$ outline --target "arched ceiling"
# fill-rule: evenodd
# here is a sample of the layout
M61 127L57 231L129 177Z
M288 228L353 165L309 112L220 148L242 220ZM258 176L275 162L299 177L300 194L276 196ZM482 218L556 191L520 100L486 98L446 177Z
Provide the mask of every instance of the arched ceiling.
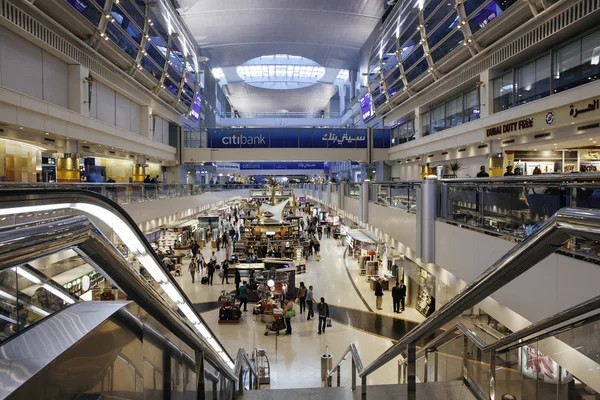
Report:
M360 49L379 22L387 6L386 0L178 0L180 13L200 47L200 54L209 57L211 66L221 68L238 66L251 59L264 55L281 53L307 57L326 67L333 68L356 69Z

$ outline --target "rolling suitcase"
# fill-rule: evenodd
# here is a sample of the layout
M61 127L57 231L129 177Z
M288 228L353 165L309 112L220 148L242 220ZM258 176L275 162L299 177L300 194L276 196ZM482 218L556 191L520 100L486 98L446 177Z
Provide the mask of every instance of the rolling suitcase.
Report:
M209 279L207 278L209 277L205 276L201 278L201 284L208 284Z

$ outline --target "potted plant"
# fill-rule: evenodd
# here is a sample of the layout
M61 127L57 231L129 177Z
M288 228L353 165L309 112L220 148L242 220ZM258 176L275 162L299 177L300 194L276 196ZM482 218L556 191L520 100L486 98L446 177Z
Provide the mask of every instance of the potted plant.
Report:
M455 179L457 176L457 172L463 169L464 169L464 165L459 161L455 160L456 161L452 161L447 164L447 170L448 168L451 172L452 170L452 175Z

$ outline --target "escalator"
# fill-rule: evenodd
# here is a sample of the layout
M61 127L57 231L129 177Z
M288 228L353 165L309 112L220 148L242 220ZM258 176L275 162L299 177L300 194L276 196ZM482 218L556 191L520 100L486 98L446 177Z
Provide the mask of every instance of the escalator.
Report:
M246 390L258 388L258 378L253 364L242 348L234 358L224 349L159 260L141 233L119 206L95 194L68 190L38 191L3 191L0 202L0 215L14 223L0 228L0 371L0 399L230 399ZM142 267L132 265L98 228L94 219L110 227L110 234L117 235L133 252Z

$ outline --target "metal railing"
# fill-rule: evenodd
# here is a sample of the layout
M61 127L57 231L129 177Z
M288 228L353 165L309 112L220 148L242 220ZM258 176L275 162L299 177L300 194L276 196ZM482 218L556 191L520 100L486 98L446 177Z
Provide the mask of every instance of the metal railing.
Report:
M417 209L417 192L421 185L422 181L408 181L396 182L393 181L389 182L382 182L372 183L369 195L369 201L383 206L396 208L415 213Z
M406 357L406 389L410 399L414 399L416 394L416 343L426 340L463 313L515 279L562 246L565 242L574 237L584 237L596 240L600 240L600 212L595 210L561 209L538 230L516 246L467 286L456 296L412 330L370 364L362 369L355 368L363 383L362 398L365 399L367 394L366 378L384 365L405 353ZM539 333L549 321L541 321L536 325L516 333L513 339L523 334ZM328 374L330 376L337 372L339 366L348 352L343 356ZM581 306L597 309L599 304L594 300ZM576 311L568 310L554 319L564 318ZM577 314L583 309L579 308Z
M0 188L15 189L19 188L38 189L62 189L81 190L99 194L119 204L124 204L191 196L195 196L207 193L243 189L261 189L265 186L261 184L208 184L204 185L188 184L148 184L142 183L138 184L124 183L21 183L1 182Z

